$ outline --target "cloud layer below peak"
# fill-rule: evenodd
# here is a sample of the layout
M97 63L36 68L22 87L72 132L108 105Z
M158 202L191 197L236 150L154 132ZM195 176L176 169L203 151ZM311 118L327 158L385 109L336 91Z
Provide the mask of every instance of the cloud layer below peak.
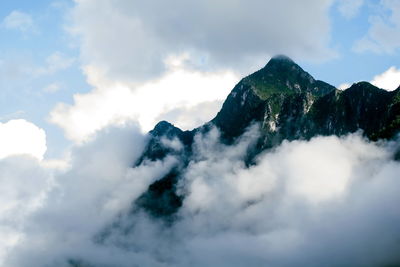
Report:
M258 135L258 127L254 126L231 147L219 142L219 133L215 128L207 134L196 136L194 147L195 157L190 163L179 185L179 191L186 196L176 222L169 226L140 212L132 213L132 200L144 192L150 183L166 174L177 162L173 157L132 168L132 162L140 155L146 140L135 127L127 129L108 129L90 142L76 148L72 155L71 165L69 169L53 176L53 186L46 190L40 205L22 217L18 229L13 229L16 236L3 259L5 266L18 267L51 265L68 266L68 262L87 263L97 266L203 266L291 266L298 264L305 266L382 266L400 261L397 253L400 248L398 243L400 216L396 205L400 200L399 162L391 160L398 143L370 143L357 134L340 137L317 137L309 141L285 142L274 150L260 155L255 166L247 167L242 163L246 152ZM94 237L111 225L111 231L101 243Z

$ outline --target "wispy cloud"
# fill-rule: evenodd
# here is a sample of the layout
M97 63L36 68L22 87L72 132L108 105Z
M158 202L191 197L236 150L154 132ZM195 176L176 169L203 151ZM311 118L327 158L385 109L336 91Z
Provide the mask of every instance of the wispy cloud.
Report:
M395 0L380 0L381 6L377 7L378 12L376 14L369 16L370 27L367 34L361 39L356 42L353 48L355 51L360 52L371 51L377 53L383 53L392 54L400 48L400 2Z
M60 83L56 82L52 83L43 88L43 91L46 93L54 93L60 90L62 86Z
M32 70L35 76L36 75L48 75L53 74L59 71L64 70L70 67L76 60L74 57L70 57L58 51L56 51L47 57L45 66Z
M339 0L338 3L338 9L339 11L345 18L350 19L358 15L359 12L365 1L366 0Z
M36 27L33 19L31 15L17 10L14 10L8 15L4 18L2 24L6 29L22 31L20 32L24 33L32 33L37 32L37 28Z

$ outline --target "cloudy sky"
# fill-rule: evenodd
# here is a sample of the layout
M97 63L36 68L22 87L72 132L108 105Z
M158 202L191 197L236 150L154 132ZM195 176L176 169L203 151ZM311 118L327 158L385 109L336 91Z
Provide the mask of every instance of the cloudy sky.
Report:
M64 158L67 148L74 144L85 142L99 130L108 126L136 121L145 133L159 120L166 119L185 129L190 129L212 118L220 107L223 100L240 78L262 67L275 54L287 54L315 77L342 88L360 80L372 81L379 86L392 91L399 84L400 12L399 2L394 0L353 0L261 1L203 1L191 2L176 0L166 2L160 1L93 0L4 1L0 5L0 93L0 135L7 148L2 155L27 152L41 159ZM24 145L25 152L18 146L26 137L35 140ZM39 147L28 147L34 143L41 143Z
M241 78L261 68L276 54L288 55L313 76L344 90L357 81L368 81L386 90L395 90L400 84L400 0L231 0L171 1L109 0L1 0L0 8L0 266L14 267L37 266L65 266L68 259L87 259L103 266L131 266L132 262L145 266L256 266L268 262L272 266L321 266L329 260L332 266L366 266L398 262L400 213L394 204L400 201L399 163L392 160L396 143L370 143L357 133L343 137L318 137L308 141L285 142L273 152L261 155L254 169L243 166L244 151L259 134L257 128L251 128L232 148L220 144L216 128L206 136L196 136L195 153L204 160L188 167L182 190L187 190L187 197L180 212L184 219L167 231L146 217L128 218L127 223L134 223L136 231L123 238L117 234L104 247L93 243L93 238L155 180L161 177L176 163L176 159L169 158L136 168L130 168L146 144L146 133L160 120L167 120L184 129L191 129L213 118L230 91ZM132 249L129 253L120 247Z

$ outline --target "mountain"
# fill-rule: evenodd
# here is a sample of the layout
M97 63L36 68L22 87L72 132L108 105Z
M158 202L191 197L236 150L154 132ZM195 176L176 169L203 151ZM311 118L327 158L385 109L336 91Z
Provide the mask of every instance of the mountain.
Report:
M361 82L354 84L346 90L339 90L325 82L316 80L288 57L284 56L276 56L269 61L265 67L241 80L233 89L226 99L216 117L206 124L191 131L184 131L165 121L159 122L150 133L150 139L143 154L135 164L135 166L164 158L168 155L173 155L179 158L179 163L166 175L149 186L148 190L135 201L134 209L142 209L154 217L159 217L171 219L182 204L184 196L176 193L176 186L179 179L184 179L184 170L193 157L192 146L196 133L207 133L214 125L221 131L221 141L229 145L235 141L253 122L261 125L261 134L253 148L249 149L245 164L254 164L254 158L261 152L279 145L284 140L295 140L300 139L307 140L318 135L335 135L339 136L362 130L365 137L373 141L380 139L392 139L400 130L400 87L394 91L390 92L378 88L367 82ZM178 139L183 147L178 150L173 149L167 143ZM400 158L400 153L395 157Z

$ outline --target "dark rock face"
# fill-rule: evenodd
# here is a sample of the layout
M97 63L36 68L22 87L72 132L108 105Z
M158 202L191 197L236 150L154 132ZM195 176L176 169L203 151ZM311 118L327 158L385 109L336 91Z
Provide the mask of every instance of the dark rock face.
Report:
M176 139L184 145L184 149L190 149L190 145L192 144L194 135L194 131L183 131L169 123L165 121L160 121L150 133L151 138L144 153L138 160L135 164L135 166L142 164L144 160L148 160L153 161L161 159L170 154L175 154L175 150L163 144L163 140L171 140Z
M181 170L177 168L174 168L165 176L162 179L158 180L149 186L148 190L143 194L136 200L136 205L146 210L151 216L156 217L163 216L161 217L169 216L174 213L181 207L182 203L182 196L178 196L176 193L176 186Z
M308 108L314 99L335 90L335 88L321 81L317 81L309 74L303 70L289 58L282 56L272 58L264 68L246 77L239 82L232 91L224 103L222 109L212 121L223 133L226 136L233 138L241 134L246 127L253 121L263 122L266 130L274 131L279 116L284 115L289 116L301 113L304 105Z
M178 196L175 189L177 181L183 177L185 168L192 158L192 146L195 134L201 132L207 132L212 126L216 126L221 132L221 141L229 144L242 134L251 123L259 123L261 127L261 135L258 141L256 148L249 157L249 161L261 152L280 144L284 140L309 139L318 135L343 135L361 130L367 138L373 140L393 138L400 131L400 86L396 91L389 92L378 88L367 82L361 82L352 85L349 89L342 91L322 81L316 80L290 59L284 56L279 56L271 59L265 67L241 80L230 93L216 117L208 123L191 131L182 131L166 121L158 123L150 133L150 140L142 156L135 165L145 164L146 162L162 159L168 155L174 155L180 159L180 163L176 166L164 177L152 184L144 194L136 200L135 206L143 209L155 217L167 217L172 215L181 207L183 196ZM183 144L183 149L176 151L165 145L164 139L171 140L178 140Z
M378 88L366 82L362 82L355 84L345 91L332 93L325 96L315 103L310 119L315 122L315 131L320 134L332 134L341 135L361 129L368 138L375 140L382 138L390 139L399 129L399 125L398 121L400 113L398 100L396 100L399 96L399 89L393 92L389 92Z

